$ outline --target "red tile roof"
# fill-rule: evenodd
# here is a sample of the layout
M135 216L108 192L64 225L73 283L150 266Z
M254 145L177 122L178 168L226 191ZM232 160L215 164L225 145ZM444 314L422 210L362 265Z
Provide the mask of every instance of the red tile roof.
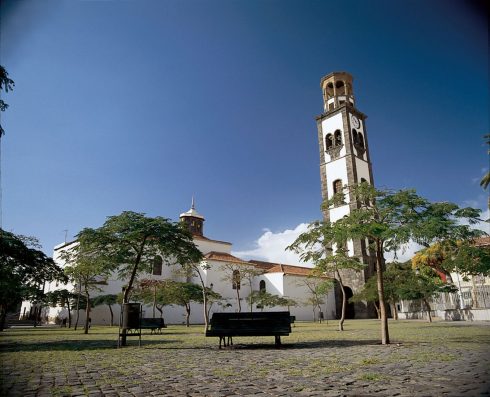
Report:
M218 261L234 263L236 264L251 265L250 263L242 260L230 254L221 252L212 251L204 255L205 260L206 259Z
M475 246L490 246L490 236L484 236L486 237L482 237L475 239L475 243L474 241Z
M253 264L257 267L266 271L266 273L282 273L290 275L305 276L313 275L312 269L304 267L284 264L267 262L263 261L252 260L248 261Z

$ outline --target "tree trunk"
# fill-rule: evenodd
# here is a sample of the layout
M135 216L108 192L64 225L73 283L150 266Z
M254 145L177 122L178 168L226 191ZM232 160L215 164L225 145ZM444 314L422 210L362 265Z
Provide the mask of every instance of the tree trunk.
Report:
M237 284L236 287L236 291L238 306L238 311L240 314L241 310L241 306L240 293L239 284Z
M77 330L79 319L80 302L81 290L81 280L79 280L79 288L77 296L76 310L77 314L74 328L75 332Z
M67 303L68 317L68 328L71 328L71 309L69 299L67 299Z
M163 305L160 309L157 304L156 308L160 313L160 318L163 318Z
M132 271L130 279L127 286L124 291L123 299L123 303L129 303L129 295L136 276L137 271L142 255L145 244L146 244L147 236L145 236L142 242L138 251ZM127 346L127 330L123 327L121 335L121 346Z
M426 307L427 312L428 316L428 322L432 322L431 312L431 308L429 302L424 297L423 301Z
M109 306L108 304L110 312L111 316L110 325L112 328L113 324L113 311L111 306L109 303Z
M190 304L185 304L186 316L186 326L187 328L190 327L190 317L191 309Z
M86 311L85 316L86 314L84 330L84 334L88 334L89 325L90 321L90 296L87 290L86 291L86 300L87 298L86 307Z
M377 317L379 321L380 317L381 319L380 312L379 306L375 303L377 302L374 302L374 306L377 313Z
M388 325L388 321L385 303L384 296L383 273L384 258L383 255L383 247L381 241L377 239L376 244L376 263L377 279L378 297L380 309L381 335L381 343L384 345L390 343Z
M200 270L199 265L192 265L193 268L196 272L198 276L199 277L203 295L203 303L204 325L204 333L207 331L209 322L209 316L207 308L208 301L207 298L206 286L201 274Z
M398 312L396 302L392 304L393 312L393 318L394 320L398 320Z
M338 270L336 270L337 278L338 281L341 289L342 295L342 304L341 317L339 323L339 331L343 331L344 330L343 326L345 319L346 310L347 302L346 293L343 284L342 279Z
M157 288L155 284L153 287L154 288L153 293L153 318L155 318L156 299L156 296Z

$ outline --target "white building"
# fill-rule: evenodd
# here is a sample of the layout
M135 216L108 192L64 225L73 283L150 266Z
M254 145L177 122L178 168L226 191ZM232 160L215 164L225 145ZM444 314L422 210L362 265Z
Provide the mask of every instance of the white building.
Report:
M236 287L239 287L241 311L250 311L246 298L254 291L264 290L271 294L292 299L299 305L288 307L297 320L313 320L313 316L318 317L320 311L307 302L311 293L305 282L311 272L311 268L258 261L246 261L231 255L232 243L211 239L203 235L204 217L197 212L193 202L190 210L180 215L180 220L187 224L193 236L193 241L204 256L200 268L200 272L206 286L218 293L224 298L220 305L214 304L211 308L210 313L217 311L239 311ZM141 275L140 279L187 281L200 285L197 274L189 279L181 273L179 264L166 264L158 257L153 266L153 273ZM120 280L114 273L105 280L106 284L98 286L101 290L92 292L91 297L109 294L119 294L128 280ZM163 315L166 323L173 324L185 323L185 309L180 306L164 306ZM91 309L90 317L92 324L109 325L111 317L108 305L100 305ZM67 316L67 309L59 307L51 308L44 306L41 319L53 323L58 322ZM320 306L325 318L335 318L334 292L330 291L323 299L325 303ZM204 323L203 305L195 303L191 309L191 323ZM54 249L53 259L61 266L65 266L60 254L76 242L71 242L58 245ZM250 278L250 282L242 278L240 283L233 282L232 273L237 272L239 278L241 271L244 275L247 269L254 269L258 274ZM66 286L53 283L45 287L45 292L65 288L75 291L76 287L71 284ZM143 309L143 317L160 317L160 312L153 313L152 305L145 305ZM24 302L20 312L26 317L35 310L31 302ZM120 304L112 306L115 324L119 322ZM263 308L263 310L287 310L287 307ZM85 312L80 310L80 317L84 322ZM254 305L253 311L262 310Z

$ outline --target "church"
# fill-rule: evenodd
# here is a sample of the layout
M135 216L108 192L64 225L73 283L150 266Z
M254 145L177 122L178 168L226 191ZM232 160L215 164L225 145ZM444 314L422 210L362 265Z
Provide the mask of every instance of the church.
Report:
M232 255L232 243L210 238L204 235L205 218L197 210L193 199L191 208L180 215L180 220L186 224L193 236L193 241L204 257L200 267L200 274L188 278L179 273L179 265L164 263L161 257L155 258L152 274L143 275L139 279L186 281L199 284L199 275L204 281L206 286L222 296L223 300L214 304L210 309L210 313L222 311L250 311L246 298L254 291L263 291L292 300L297 304L288 307L252 308L252 310L290 310L297 320L315 320L322 313L323 318L332 319L339 317L341 301L340 291L336 288L323 297L320 306L312 304L311 268L295 264L285 264L251 260L244 260ZM323 96L323 112L316 118L320 157L320 173L322 200L328 199L346 187L365 181L373 185L372 170L364 114L356 109L353 91L353 77L347 72L334 72L322 77L320 84ZM364 272L344 271L342 275L348 296L362 289L365 282L374 272L374 259L368 248L368 241L348 241L349 255L357 258L366 265ZM354 200L350 200L347 192L344 202L334 208L330 208L323 213L324 219L334 222L346 215L358 205ZM179 306L164 306L163 316L167 324L179 324L185 321L185 309ZM106 280L100 291L94 292L92 296L121 293L124 283L114 275ZM110 321L110 311L106 305L93 307L90 315L92 324L108 325ZM371 308L364 304L348 304L347 318L365 318L373 316ZM42 317L49 322L55 322L67 316L65 307L43 308ZM190 321L195 324L204 322L203 307L197 303L192 305ZM61 252L75 242L61 244L55 247L53 257L62 267ZM29 302L24 302L20 313L25 317L34 310L35 306ZM143 306L143 317L159 317L151 306ZM75 289L74 285L63 286L49 285L45 292L61 288ZM119 317L119 305L113 305L115 323ZM79 312L82 321L85 313ZM245 281L245 274L249 275Z

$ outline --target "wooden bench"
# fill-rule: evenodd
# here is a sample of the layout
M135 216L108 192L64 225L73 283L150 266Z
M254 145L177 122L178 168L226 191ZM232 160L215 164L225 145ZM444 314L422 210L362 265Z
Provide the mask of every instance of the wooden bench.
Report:
M289 311L282 311L280 312L234 313L214 313L210 323L209 329L206 332L206 336L215 336L219 337L219 348L221 348L222 342L225 347L230 344L234 344L232 340L233 336L275 336L275 344L277 347L281 345L281 336L288 336L291 331L291 325L292 319Z
M166 328L166 326L163 318L142 318L141 321L141 329L150 329L152 334L153 333L160 333L161 335L162 329L162 328Z

